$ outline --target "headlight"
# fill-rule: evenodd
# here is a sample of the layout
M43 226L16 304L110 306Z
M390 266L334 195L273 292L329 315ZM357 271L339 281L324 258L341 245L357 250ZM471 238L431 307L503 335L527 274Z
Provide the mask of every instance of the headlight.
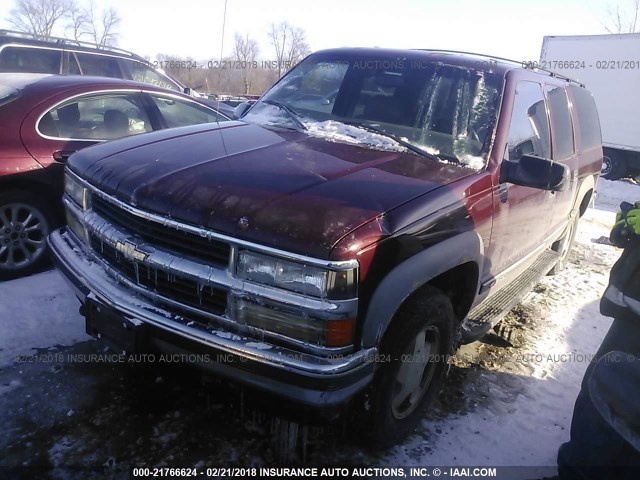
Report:
M64 191L77 205L81 206L83 210L87 210L90 205L90 194L88 190L81 184L77 181L67 172L65 172L64 185Z
M355 298L356 293L355 270L341 271L334 271L252 252L243 250L238 253L237 277L261 284L268 285L315 297L337 299Z

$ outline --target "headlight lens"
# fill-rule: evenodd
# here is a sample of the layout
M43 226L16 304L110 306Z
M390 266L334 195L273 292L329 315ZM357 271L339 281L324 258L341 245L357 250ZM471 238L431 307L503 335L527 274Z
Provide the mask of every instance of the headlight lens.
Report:
M67 172L65 172L64 185L64 191L77 205L81 206L83 210L87 210L89 207L89 201L90 197L89 192L84 186L77 181Z
M355 298L356 292L355 270L343 271L335 271L286 260L245 250L241 250L238 255L237 277L256 282L311 296L323 298L342 299Z
M237 271L238 277L259 283L278 287L288 290L317 297L326 297L327 276L328 272L325 270L247 251L240 251L239 254Z

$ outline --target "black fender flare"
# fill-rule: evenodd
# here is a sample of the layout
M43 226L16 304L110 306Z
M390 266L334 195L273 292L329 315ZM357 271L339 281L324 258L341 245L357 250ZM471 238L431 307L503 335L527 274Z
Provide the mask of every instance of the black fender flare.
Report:
M420 252L399 264L390 271L379 284L372 295L362 329L361 346L366 348L378 345L391 322L397 310L409 296L432 279L458 266L474 261L478 266L478 271L481 272L484 258L484 247L482 239L476 231L468 231L449 238ZM480 281L478 277L477 294Z

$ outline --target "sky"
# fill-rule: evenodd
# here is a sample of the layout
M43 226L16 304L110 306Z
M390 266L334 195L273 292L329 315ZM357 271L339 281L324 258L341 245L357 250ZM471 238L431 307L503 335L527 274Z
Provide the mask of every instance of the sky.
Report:
M521 61L538 60L544 35L559 35L606 34L603 24L608 19L607 12L617 0L382 0L227 0L226 28L223 37L224 0L94 0L97 6L110 6L115 8L123 19L120 30L119 46L152 59L160 53L201 60L219 60L222 48L224 55L232 54L234 33L248 34L260 43L262 60L275 60L275 54L269 43L267 32L270 24L285 20L295 26L303 28L312 51L341 46L370 46L397 48L430 48L469 51ZM0 28L9 28L7 20L16 0L0 0Z

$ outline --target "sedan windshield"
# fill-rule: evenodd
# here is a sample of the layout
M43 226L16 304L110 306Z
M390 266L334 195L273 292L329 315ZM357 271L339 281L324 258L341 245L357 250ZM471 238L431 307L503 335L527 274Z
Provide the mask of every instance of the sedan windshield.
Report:
M463 164L479 170L484 166L493 134L502 86L502 76L483 70L477 70L464 66L386 57L357 59L320 54L310 56L287 75L247 112L243 120L250 122L303 131L308 134L336 141L356 143L373 148L409 151Z

